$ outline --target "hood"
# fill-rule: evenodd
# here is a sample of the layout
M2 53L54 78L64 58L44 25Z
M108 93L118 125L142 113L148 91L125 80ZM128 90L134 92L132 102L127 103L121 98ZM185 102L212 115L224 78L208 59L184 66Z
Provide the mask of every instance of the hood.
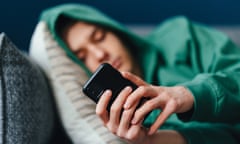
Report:
M131 41L131 45L132 43L137 49L132 50L130 51L134 51L134 57L141 67L144 77L145 80L149 81L153 72L154 67L156 64L155 59L156 61L156 54L155 50L154 45L150 43L147 39L138 36L130 31L125 27L106 15L94 8L86 5L78 4L62 4L64 5L60 5L53 7L49 8L43 11L40 18L40 21L45 21L47 24L54 38L65 51L70 58L79 65L84 68L84 69L90 76L91 74L90 72L86 67L69 49L58 35L55 28L56 24L57 21L60 15L64 15L74 19L82 21L100 25L120 33L126 38Z

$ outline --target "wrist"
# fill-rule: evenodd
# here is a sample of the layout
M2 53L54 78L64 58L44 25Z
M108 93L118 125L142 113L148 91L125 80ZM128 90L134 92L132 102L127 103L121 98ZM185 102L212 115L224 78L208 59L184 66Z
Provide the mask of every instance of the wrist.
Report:
M179 89L181 92L180 91L181 95L180 97L181 101L181 106L180 110L181 109L179 113L190 112L188 111L194 110L194 97L191 91L187 88L183 86L179 86Z

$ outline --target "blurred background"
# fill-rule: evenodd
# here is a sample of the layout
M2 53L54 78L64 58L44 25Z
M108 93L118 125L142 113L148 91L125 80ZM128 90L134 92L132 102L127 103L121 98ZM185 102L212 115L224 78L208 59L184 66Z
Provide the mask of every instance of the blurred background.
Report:
M28 51L29 43L33 32L35 27L38 22L38 19L41 12L44 9L55 5L65 3L81 3L85 4L90 5L102 11L114 19L122 23L135 28L135 30L139 32L139 28L143 26L151 28L158 24L164 20L173 16L180 15L184 15L195 21L209 25L220 26L240 26L240 0L54 0L27 0L23 1L15 0L9 0L7 1L2 1L0 5L0 32L5 32L19 48L25 51Z

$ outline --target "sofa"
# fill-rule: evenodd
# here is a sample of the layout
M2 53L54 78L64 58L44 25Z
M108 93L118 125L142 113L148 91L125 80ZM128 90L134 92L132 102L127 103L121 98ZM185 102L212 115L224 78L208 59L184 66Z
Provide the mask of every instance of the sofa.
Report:
M38 65L30 58L26 52L24 52L17 47L5 33L1 33L0 36L0 105L0 144L29 144L66 143L70 143L70 142L63 129L59 120L58 116L52 95L52 91L48 81L44 73Z
M76 137L75 133L68 133L69 130L63 125L63 121L61 121L62 111L59 113L59 106L56 100L53 96L54 92L47 73L43 65L31 56L30 55L28 46L30 42L30 38L33 34L33 31L37 23L37 17L41 10L40 7L45 8L51 5L55 5L55 2L43 2L37 5L34 1L35 5L27 5L23 8L29 7L34 9L32 14L28 9L23 9L24 14L30 14L25 17L24 21L20 21L22 17L18 17L19 23L24 27L21 29L15 25L15 19L11 19L9 25L7 19L3 19L6 25L2 27L0 26L2 32L0 35L0 84L0 144L61 144L80 143ZM212 24L212 26L230 36L236 44L240 46L240 24L232 23L228 24L224 24L216 22L211 23L209 19L201 17L204 22L208 22ZM143 24L140 23L130 24L126 25L134 32L141 35L147 35L154 27L156 23L148 24ZM107 9L103 2L94 2L102 9L109 10L113 10L113 7ZM162 19L163 19L171 15L166 14L162 14ZM19 13L13 12L18 16L22 14L17 6ZM5 30L10 33L10 38L8 33L4 33L4 28L9 28ZM98 133L94 133L94 136L89 138L94 139ZM115 11L115 15L111 15L117 17L119 13ZM8 3L12 5L11 1L7 1L4 3ZM117 2L125 6L124 2ZM147 22L148 15L143 16L145 17ZM122 14L119 18L125 18ZM133 21L127 20L125 22L131 22ZM170 1L168 5L172 5ZM208 9L212 7L208 5ZM104 143L105 142L100 142L97 144ZM192 1L192 6L195 4ZM26 35L23 36L24 31ZM97 136L98 140L101 138ZM8 8L6 5L4 8ZM66 117L70 115L70 112ZM81 136L85 136L82 133ZM111 3L116 3L115 1Z
M53 91L45 72L39 64L39 63L32 59L28 53L18 48L5 33L0 33L0 75L1 73L0 82L0 135L1 133L0 143L9 144L36 144L57 143L59 144L64 143L73 143L73 142L67 133L62 124L59 111L57 109L56 102L53 96ZM240 27L226 27L215 27L219 30L230 36L236 44L240 45ZM130 25L129 28L136 33L141 35L145 35L154 28L150 26L142 26Z

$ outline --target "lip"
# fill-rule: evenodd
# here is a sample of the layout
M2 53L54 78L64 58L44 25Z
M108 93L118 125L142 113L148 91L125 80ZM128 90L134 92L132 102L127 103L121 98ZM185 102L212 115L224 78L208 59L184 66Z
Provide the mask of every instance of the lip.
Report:
M120 57L117 58L111 63L112 65L115 69L119 69L121 67L122 63Z

